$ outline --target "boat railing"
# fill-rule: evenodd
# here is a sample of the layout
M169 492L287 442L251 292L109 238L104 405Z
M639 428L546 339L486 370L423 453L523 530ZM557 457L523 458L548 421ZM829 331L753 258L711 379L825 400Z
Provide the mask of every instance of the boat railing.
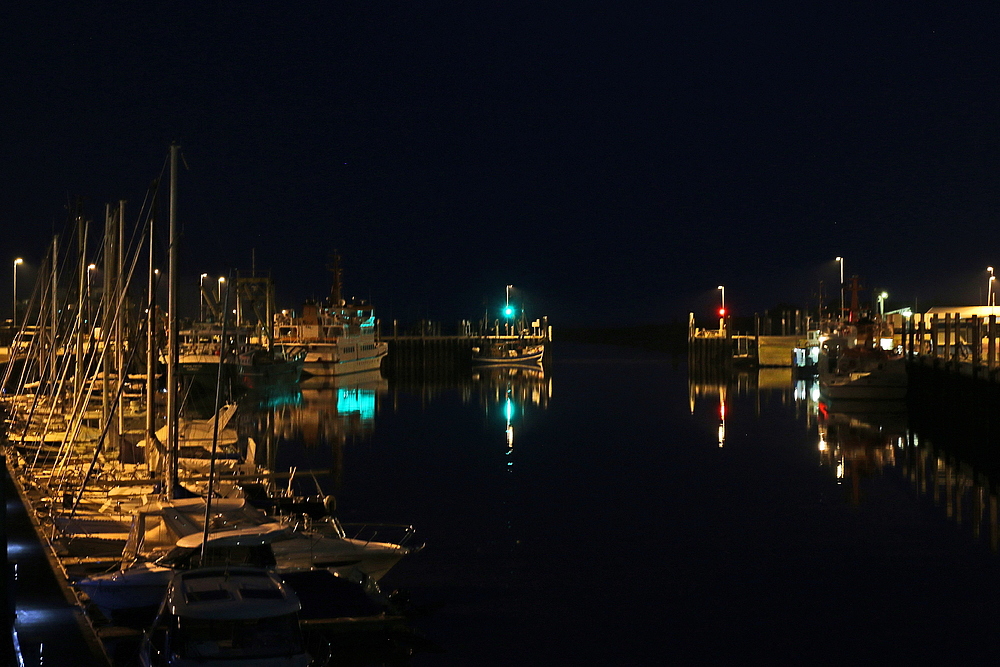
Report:
M413 526L406 524L396 524L348 523L341 525L347 538L368 543L376 542L394 544L404 547L414 552L423 548L425 544L420 541Z

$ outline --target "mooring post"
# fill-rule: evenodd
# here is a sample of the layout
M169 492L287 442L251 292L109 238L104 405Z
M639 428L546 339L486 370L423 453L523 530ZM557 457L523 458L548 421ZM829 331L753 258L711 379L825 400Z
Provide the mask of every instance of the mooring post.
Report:
M930 331L930 355L932 358L932 363L936 366L938 354L939 319L937 314L931 316Z
M996 322L996 316L992 314L988 317L987 332L986 336L988 348L987 351L987 361L988 377L992 378L992 371L994 370L996 363L995 326Z
M972 351L973 377L979 377L982 358L982 348L983 344L981 320L977 315L973 315L970 325L971 329L970 345L972 346Z

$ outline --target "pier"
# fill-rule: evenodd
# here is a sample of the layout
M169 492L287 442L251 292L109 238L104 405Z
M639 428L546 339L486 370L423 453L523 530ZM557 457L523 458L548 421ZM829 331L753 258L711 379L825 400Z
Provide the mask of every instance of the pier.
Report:
M468 321L459 322L450 332L438 322L421 321L417 325L401 330L395 322L391 334L382 333L379 339L389 344L388 353L384 363L384 370L390 375L394 376L419 374L425 376L436 374L450 374L458 370L468 369L472 362L472 348L486 341L491 343L520 342L546 346L546 357L550 354L549 344L552 336L552 328L543 319L535 326L519 335L496 333L484 335L474 333Z

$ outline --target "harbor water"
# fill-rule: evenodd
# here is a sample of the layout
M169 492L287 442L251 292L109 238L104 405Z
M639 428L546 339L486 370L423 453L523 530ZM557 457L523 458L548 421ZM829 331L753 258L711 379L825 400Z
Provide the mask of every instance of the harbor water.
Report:
M424 380L370 375L333 386L311 379L294 392L252 399L239 412L238 425L276 471L296 469L295 485L318 485L335 499L341 521L413 524L427 548L402 560L381 581L382 589L406 591L415 628L426 641L412 657L382 663L420 666L577 664L590 665L740 664L748 662L870 664L904 660L924 665L993 658L1000 611L1000 576L993 440L988 432L949 429L946 411L913 404L839 413L817 400L810 381L771 371L703 380L690 377L686 365L665 354L618 347L559 344L544 369L489 369Z
M735 663L763 656L770 660L881 662L887 659L949 662L993 656L995 627L1000 618L1000 561L996 553L996 511L989 463L958 458L923 409L917 431L905 406L879 414L824 414L809 382L794 382L789 375L697 383L672 357L623 347L558 346L544 372L493 370L452 381L380 383L356 393L341 391L339 421L332 423L330 394L318 390L313 399L327 402L326 423L286 430L277 443L276 466L333 470L327 480L343 521L411 522L428 544L425 550L402 561L383 579L383 588L405 588L418 615L414 625L440 652L418 651L412 665L458 665Z

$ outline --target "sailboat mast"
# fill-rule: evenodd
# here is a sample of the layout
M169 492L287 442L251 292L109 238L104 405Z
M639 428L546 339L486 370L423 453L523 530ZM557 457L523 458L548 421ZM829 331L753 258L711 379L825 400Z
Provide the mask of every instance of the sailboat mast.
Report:
M115 333L116 367L116 375L115 390L120 393L121 387L126 380L127 376L125 349L125 319L127 315L125 272L124 242L125 224L125 210L126 200L122 199L118 201L118 223L117 227L118 237L115 273L116 296L120 303L117 312ZM120 451L125 429L125 412L119 404L117 411L117 428L112 442L116 452Z
M176 217L177 163L179 145L172 143L170 149L169 233L168 286L167 397L167 439L166 492L168 500L174 500L174 487L176 482L178 441L178 391L176 370L178 355L178 321L177 304L179 236Z
M76 323L74 371L74 395L79 396L83 391L85 379L83 358L84 346L84 328L85 290L87 275L86 251L88 224L81 212L77 216L78 264L77 287Z
M51 275L51 297L49 351L49 380L55 385L56 380L55 371L57 364L58 347L57 342L58 302L58 236L53 236Z
M157 306L156 291L155 250L156 215L155 193L154 202L151 208L148 237L149 241L149 265L148 269L146 326L147 330L146 351L146 418L145 422L147 450L146 455L149 462L150 449L161 446L155 440L155 383L154 378L157 354L156 331L156 319L155 315ZM159 188L157 183L156 193Z
M102 423L107 419L110 412L110 394L111 390L110 381L111 362L108 347L111 343L109 333L114 309L111 292L108 288L113 274L113 239L114 221L111 211L111 205L106 203L105 208L104 261L104 288L102 296L102 302L103 306L100 310L102 317L101 336L103 340L104 351L101 356Z

